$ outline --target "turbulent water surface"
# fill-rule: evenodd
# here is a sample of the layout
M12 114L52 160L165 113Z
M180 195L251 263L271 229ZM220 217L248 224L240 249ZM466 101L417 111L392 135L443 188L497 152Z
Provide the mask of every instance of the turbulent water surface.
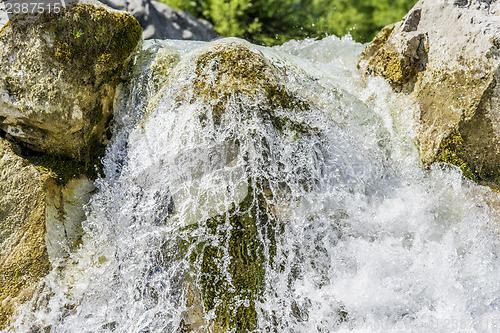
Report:
M500 320L500 251L498 194L464 179L457 168L436 165L427 170L419 163L413 104L394 94L382 79L361 77L356 68L356 59L363 46L348 39L330 38L290 42L274 49L249 46L282 72L280 85L299 101L287 109L283 103L271 111L266 109L264 97L257 90L252 97L230 95L221 107L196 95L196 57L209 47L205 43L182 42L149 42L143 48L164 45L181 55L170 80L156 97L148 96L151 83L139 74L133 80L134 88L117 102L114 136L104 159L105 177L96 181L99 190L89 205L82 246L63 267L56 267L45 280L45 287L23 311L12 330L27 333L38 327L53 332L147 332L218 331L216 309L227 302L229 309L254 309L257 332L478 332L495 331ZM262 269L243 260L243 269L257 271L245 275L262 282L260 290L246 290L228 272L233 271L234 243L239 231L232 221L236 213L261 221L241 237L253 237L247 255L257 260ZM214 284L213 309L199 299L208 285ZM203 261L200 248L211 249L214 259ZM206 111L216 107L224 109L217 114ZM138 68L146 74L148 62ZM155 98L152 108L143 106ZM222 278L207 277L207 271ZM232 40L217 43L245 43ZM202 71L210 77L210 67Z

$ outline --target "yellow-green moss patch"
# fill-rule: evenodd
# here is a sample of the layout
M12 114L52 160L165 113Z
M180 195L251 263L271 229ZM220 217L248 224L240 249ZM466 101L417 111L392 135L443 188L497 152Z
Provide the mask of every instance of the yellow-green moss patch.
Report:
M235 99L244 96L252 98L263 98L261 111L270 112L279 108L288 110L299 111L309 110L310 105L295 94L289 92L279 80L284 78L278 74L279 70L267 61L261 53L253 51L247 46L243 44L231 42L217 45L212 49L200 55L196 62L196 78L194 82L195 96L200 96L210 102L216 101L212 104L214 118L218 119L225 111L225 106L230 96Z
M468 164L465 160L462 155L464 151L464 141L462 137L459 132L455 130L449 136L442 140L440 148L437 154L436 161L441 162L452 164L459 167L462 171L463 175L471 180L478 181L478 176Z
M182 255L187 257L191 264L193 278L188 278L187 289L189 294L193 294L193 288L199 289L201 305L204 313L214 312L215 318L207 324L215 328L217 332L235 331L240 332L251 332L257 328L257 314L256 303L262 301L265 284L265 273L276 253L276 221L268 206L265 195L255 193L251 188L248 195L242 202L225 213L210 219L197 226L193 225L188 227L190 235L197 228L203 228L204 240L200 241L189 237L189 241L181 241L179 248ZM195 305L191 295L188 306ZM262 241L262 237L267 240L267 250ZM196 281L196 288L191 285Z

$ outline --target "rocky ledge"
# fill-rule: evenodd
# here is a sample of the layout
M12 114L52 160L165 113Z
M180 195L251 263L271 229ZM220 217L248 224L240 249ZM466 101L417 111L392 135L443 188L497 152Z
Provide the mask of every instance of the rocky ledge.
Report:
M383 29L362 53L358 65L368 73L386 78L397 92L409 94L415 99L419 107L420 130L419 135L421 156L424 163L445 162L456 165L461 168L465 176L481 183L496 187L500 184L500 110L499 106L500 90L500 3L490 1L432 0L420 0L402 21Z
M43 276L62 263L69 253L77 247L82 236L81 223L85 218L84 207L95 189L92 182L107 142L115 92L123 71L141 39L142 30L136 19L129 14L111 9L96 1L75 1L58 12L54 11L32 16L22 15L14 16L0 31L0 268L0 329L11 321L18 305L31 298Z

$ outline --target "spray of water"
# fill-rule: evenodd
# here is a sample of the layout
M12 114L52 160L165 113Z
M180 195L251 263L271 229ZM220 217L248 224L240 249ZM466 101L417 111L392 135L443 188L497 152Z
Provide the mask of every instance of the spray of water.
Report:
M418 161L412 103L394 94L381 79L361 77L354 66L362 46L347 38L331 37L318 41L291 42L277 48L261 48L233 38L207 44L188 42L146 42L129 71L129 82L121 88L116 101L115 134L104 161L106 175L95 183L99 189L88 208L82 247L44 280L44 288L21 312L11 330L29 332L37 328L57 332L390 332L394 331L429 332L491 332L500 318L499 275L498 194L463 179L458 169L437 164L427 171Z

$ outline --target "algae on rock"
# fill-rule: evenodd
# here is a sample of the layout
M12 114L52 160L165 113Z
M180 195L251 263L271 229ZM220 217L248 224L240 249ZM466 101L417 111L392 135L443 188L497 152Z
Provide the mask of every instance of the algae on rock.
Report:
M239 332L249 332L257 329L257 315L256 302L262 301L266 268L274 253L265 254L265 248L262 240L263 236L275 245L274 232L276 221L272 214L268 209L265 202L266 198L261 194L255 197L252 189L245 199L236 207L223 214L212 218L197 226L205 231L204 241L190 240L197 245L187 254L192 265L198 269L189 273L188 281L196 281L196 284L185 284L186 293L194 294L193 289L198 288L196 301L192 295L187 306L193 306L197 302L202 302L205 312L213 311L215 319L206 325L199 316L195 322L187 315L183 324L186 329L200 329L204 324L218 332L224 332L235 329ZM182 246L187 248L187 243Z
M103 154L108 134L108 126L112 115L113 101L115 90L126 62L141 39L141 28L137 21L129 14L109 11L102 7L81 1L70 6L62 8L60 12L47 11L39 15L15 15L0 33L0 62L10 65L0 67L0 129L29 148L50 155L65 156L84 163L90 173Z

